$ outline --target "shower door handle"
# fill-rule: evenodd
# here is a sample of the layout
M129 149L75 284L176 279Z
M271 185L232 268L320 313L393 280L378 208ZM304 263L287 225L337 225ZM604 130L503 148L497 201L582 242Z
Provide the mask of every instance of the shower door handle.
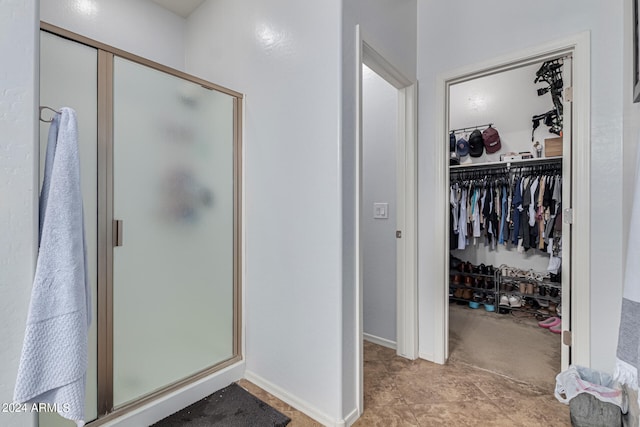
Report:
M113 235L114 247L118 247L123 245L123 221L121 220L113 220Z

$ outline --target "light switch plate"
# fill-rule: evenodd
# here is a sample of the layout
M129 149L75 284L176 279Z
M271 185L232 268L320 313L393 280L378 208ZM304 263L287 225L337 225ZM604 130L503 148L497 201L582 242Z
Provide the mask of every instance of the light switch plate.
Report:
M388 203L374 203L374 219L388 219Z

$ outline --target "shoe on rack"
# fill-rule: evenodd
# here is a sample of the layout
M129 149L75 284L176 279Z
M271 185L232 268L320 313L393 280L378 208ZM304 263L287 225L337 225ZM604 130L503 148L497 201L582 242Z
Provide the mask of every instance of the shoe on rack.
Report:
M555 317L550 317L544 321L538 322L538 326L542 327L543 328L550 328L558 325L561 324L561 319L557 317L553 316Z
M522 307L522 301L520 297L513 295L508 298L509 304L510 307L515 308Z
M510 306L509 299L507 296L508 295L502 295L500 298L499 306Z
M537 301L540 307L547 308L549 307L549 301L544 299L537 299Z
M534 284L530 282L528 283L526 283L525 289L525 293L528 295L533 295L534 293Z
M455 269L457 270L462 262L462 260L450 254L450 269Z
M504 264L503 264L499 267L498 267L500 271L502 276L508 276L510 271L510 268Z
M467 288L463 290L462 298L468 300L472 299L473 293L472 289L468 288Z
M539 286L538 288L538 292L540 296L546 296L547 292L547 288L544 286Z

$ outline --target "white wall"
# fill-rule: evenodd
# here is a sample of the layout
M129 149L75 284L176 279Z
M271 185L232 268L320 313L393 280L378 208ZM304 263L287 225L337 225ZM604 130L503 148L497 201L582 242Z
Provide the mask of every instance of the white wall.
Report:
M396 240L395 233L397 220L396 211L396 148L398 128L398 90L366 66L363 66L363 218L362 222L363 268L363 330L365 334L384 340L389 344L396 344ZM388 203L388 219L374 219L374 203Z
M551 93L538 96L537 89L549 86L542 83L534 83L536 73L542 64L541 62L455 84L450 87L449 102L449 129L465 128L483 124L492 123L499 132L501 140L501 149L493 154L484 153L479 158L469 157L473 164L500 161L500 156L508 152L527 152L536 153L531 140L532 132L532 116L545 113L553 108ZM544 123L540 123L534 134L535 140L544 145L545 138L553 138L558 136L550 133ZM458 139L463 136L468 137L470 131L465 134L457 134Z
M97 0L86 2L60 1L8 0L0 3L0 52L3 58L3 66L0 75L0 154L0 198L3 202L0 212L4 244L0 245L0 321L3 343L0 354L0 402L11 402L22 344L28 309L37 249L38 191L38 123L37 107L39 103L38 77L39 49L39 19L43 20L100 41L176 68L184 68L183 40L184 20L144 0L129 1ZM220 374L222 384L212 385L210 378L202 380L183 393L174 393L164 399L160 409L149 410L149 405L128 416L133 425L141 425L140 416L149 424L193 402L240 377L243 368L230 367ZM0 413L0 424L18 427L35 426L35 414L18 414ZM80 8L81 3L94 6L88 10Z
M357 293L355 248L356 238L355 220L356 216L356 110L357 96L356 77L359 72L356 41L356 25L360 24L362 36L374 49L391 63L409 80L415 81L416 75L417 30L416 26L417 0L343 0L342 21L342 89L341 142L342 236L342 278L343 282L342 295L342 372L344 396L343 406L345 414L357 406L356 398L358 363L362 362L357 358L359 346L357 332Z
M40 20L52 24L101 42L179 70L184 70L184 40L185 20L177 15L148 0L40 0Z
M419 248L421 261L433 259L435 249L431 244L434 232L425 225L432 222L434 213L429 210L427 202L433 198L434 169L434 140L436 109L435 84L438 74L514 51L587 30L591 31L592 96L591 133L591 245L591 367L609 372L613 371L621 295L622 243L624 239L622 232L622 81L623 11L622 2L603 2L596 0L570 0L559 3L552 0L543 0L525 5L507 0L477 3L458 0L446 2L424 0L419 3L418 20L418 42L419 50L418 73L421 82L419 134L419 201ZM426 356L433 355L435 332L430 327L434 301L432 296L435 284L428 279L440 267L426 262L421 264L419 272L420 318L420 353ZM488 21L500 24L484 26L479 31L475 25L455 25L456 22L479 23Z
M4 58L0 78L0 184L2 242L0 246L0 334L2 341L0 348L0 403L13 402L13 394L24 335L37 249L37 199L38 195L37 142L38 51L39 37L37 30L38 14L38 2L34 0L9 0L0 3L0 55ZM35 426L34 414L23 413L0 413L0 425L20 427Z
M283 0L249 1L220 0L206 2L188 19L186 69L190 72L246 94L244 130L245 246L243 282L245 301L247 378L274 392L325 423L334 424L343 418L341 402L341 294L339 129L340 99L340 2L336 0L321 3L297 2Z

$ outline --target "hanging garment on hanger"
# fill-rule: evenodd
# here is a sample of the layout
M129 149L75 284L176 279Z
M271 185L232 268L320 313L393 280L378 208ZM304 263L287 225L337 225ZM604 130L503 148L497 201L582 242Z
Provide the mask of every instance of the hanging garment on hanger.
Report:
M527 176L523 182L523 201L522 203L523 209L520 215L520 224L519 237L522 241L519 240L519 249L522 253L530 248L530 234L528 229L529 225L529 216L530 212L529 207L531 203L531 185L533 180Z
M538 200L537 212L538 234L538 249L544 250L544 230L545 226L544 217L545 210L544 205L544 195L546 183L546 176L543 176L540 181L540 186Z
M453 233L458 234L458 229L459 211L458 213L459 205L459 194L457 184L453 184L450 189L450 199L452 218L453 216L452 225Z
M459 210L458 235L458 249L463 250L466 248L467 226L467 189L463 188L461 191L461 196Z
M538 188L539 182L539 178L536 176L531 184L529 193L530 199L528 207L529 211L529 215L528 216L529 220L528 222L530 227L533 227L535 225L536 215L536 199L535 195Z
M505 230L505 226L507 222L507 210L508 212L507 203L507 193L506 186L503 185L502 188L502 211L501 209L502 214L500 218L499 244L505 245L505 234L507 230Z
M523 178L517 178L514 187L514 195L512 203L514 208L512 216L513 221L512 244L518 245L520 226L520 213L523 209L522 204L523 199L522 196L521 186Z
M476 243L478 237L481 237L480 216L480 188L476 187L473 191L472 205L472 217L473 231L474 243Z

